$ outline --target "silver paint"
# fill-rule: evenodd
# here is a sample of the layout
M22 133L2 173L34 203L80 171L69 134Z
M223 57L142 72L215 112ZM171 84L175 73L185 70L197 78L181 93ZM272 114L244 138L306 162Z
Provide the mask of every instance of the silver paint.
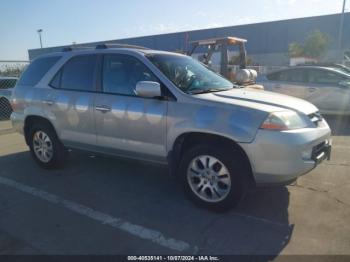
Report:
M148 122L152 124L156 124L162 121L162 120L165 116L164 107L157 101L154 103L149 104L146 110L146 118Z
M28 89L27 93L26 91L25 94L25 101L26 103L30 103L33 102L34 94L34 90L32 89Z
M89 110L89 96L85 95L80 96L76 101L75 104L75 109L80 113L81 113L85 112Z
M69 104L70 98L68 96L63 94L59 94L58 98L56 100L56 106L57 106L59 110L65 111L68 110L69 106Z
M126 114L126 110L127 106L125 102L122 100L118 100L112 104L112 112L115 117L119 119L123 119L124 118Z
M24 103L22 109L18 106L11 117L15 129L22 133L26 116L38 116L48 119L54 126L58 136L65 146L100 152L113 155L120 155L132 158L167 163L167 154L173 150L176 139L180 136L187 133L202 133L211 134L226 138L238 144L246 154L251 164L256 183L275 182L282 182L299 176L311 170L315 164L312 160L304 161L301 157L302 151L318 144L330 137L330 130L325 120L318 128L307 128L285 132L269 131L259 129L260 125L270 113L285 110L293 110L305 116L318 110L315 106L303 100L259 90L241 89L237 88L224 92L193 95L189 95L182 92L144 56L149 53L163 53L156 50L119 49L87 50L60 53L61 58L34 87L16 85L12 95L19 103ZM175 99L165 100L98 93L89 93L52 89L49 85L50 81L64 63L74 56L86 54L122 54L132 56L144 63L166 87L173 94ZM103 113L95 110L95 106L108 106L111 110ZM39 102L49 98L54 100L55 105L51 106Z
M71 109L68 112L67 117L68 123L69 121L70 126L75 127L77 127L78 126L80 121L79 122L79 118L78 114L75 110Z
M144 110L143 103L141 103L137 101L136 101L134 102L133 102L128 105L127 114L128 119L133 120L137 120L141 118L144 114Z

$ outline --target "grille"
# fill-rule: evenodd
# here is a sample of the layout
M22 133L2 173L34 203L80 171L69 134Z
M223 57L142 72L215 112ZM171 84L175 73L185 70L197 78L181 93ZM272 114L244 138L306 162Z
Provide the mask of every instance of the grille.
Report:
M313 147L312 154L312 158L313 160L317 160L317 159L323 151L323 153L326 153L328 145L328 141L325 141Z

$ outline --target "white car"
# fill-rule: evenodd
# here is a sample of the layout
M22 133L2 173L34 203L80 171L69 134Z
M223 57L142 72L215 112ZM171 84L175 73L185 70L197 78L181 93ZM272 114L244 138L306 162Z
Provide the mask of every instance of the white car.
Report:
M314 104L320 111L323 114L350 115L350 75L339 69L329 67L311 66L296 66L298 67L289 68L281 70L264 75L259 76L257 80L258 83L263 85L266 90L297 97L304 99Z

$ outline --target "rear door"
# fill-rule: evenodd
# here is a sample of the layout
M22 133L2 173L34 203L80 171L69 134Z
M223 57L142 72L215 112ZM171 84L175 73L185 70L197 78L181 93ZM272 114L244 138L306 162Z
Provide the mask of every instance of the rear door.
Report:
M269 74L267 75L268 83L266 90L275 92L296 97L304 99L307 99L308 92L307 88L308 88L304 69L300 68L294 69L288 69Z
M348 79L342 75L330 70L319 68L321 69L306 69L308 82L308 100L319 108L322 113L337 114L350 114L350 87L341 86L339 83Z
M93 107L94 101L94 97L96 90L96 77L97 55L78 55L67 61L50 82L51 90L44 101L46 109L51 113L55 123L58 134L62 141L67 145L80 148L89 149L96 144L96 133Z
M134 158L141 158L164 163L166 155L166 129L167 101L154 98L145 98L137 96L135 90L137 82L142 81L159 81L149 69L140 61L135 57L123 54L105 54L103 58L101 78L102 93L96 95L95 106L95 110L98 146L105 152Z

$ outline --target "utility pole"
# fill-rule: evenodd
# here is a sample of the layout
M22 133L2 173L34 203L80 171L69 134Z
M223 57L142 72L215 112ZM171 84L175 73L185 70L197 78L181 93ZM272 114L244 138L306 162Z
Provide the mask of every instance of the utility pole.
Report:
M343 0L342 13L341 13L339 29L338 38L338 48L339 52L340 52L342 48L342 44L343 28L345 12L346 0Z
M43 48L42 43L42 39L41 34L43 30L42 29L38 29L37 31L39 35L40 45L41 48Z

